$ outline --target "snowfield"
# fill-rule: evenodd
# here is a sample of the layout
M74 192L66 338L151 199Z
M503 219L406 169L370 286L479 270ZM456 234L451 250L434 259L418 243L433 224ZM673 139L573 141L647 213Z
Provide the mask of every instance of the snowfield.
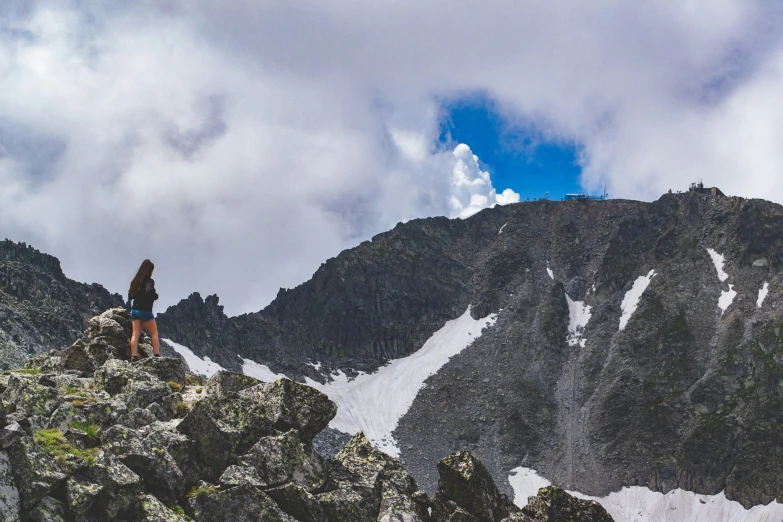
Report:
M728 291L722 291L719 300L718 305L721 310L721 315L723 315L729 306L730 306L737 294L737 292L733 290L734 285L730 284L728 286Z
M573 301L566 293L565 296L569 310L569 332L567 340L569 346L574 346L578 345L584 348L586 340L583 336L583 331L590 319L591 315L591 307L580 301Z
M719 254L713 249L707 248L709 254L717 271L718 277L721 282L725 282L730 276L724 271L723 266L724 268L725 259L723 255Z
M215 373L223 369L219 364L212 362L207 355L203 359L199 357L187 347L177 343L168 339L161 339L165 342L185 359L185 361L192 372L209 377Z
M783 522L783 504L773 502L765 506L755 506L748 510L737 502L728 500L722 492L715 495L701 495L679 489L664 494L652 491L645 487L635 486L624 488L605 497L592 497L575 492L568 492L577 497L597 501L610 513L615 522ZM548 481L529 468L518 467L511 471L508 480L514 492L514 503L521 507L527 504L528 497L536 494L539 488L551 485Z
M469 346L476 338L480 337L484 328L492 326L497 318L496 313L476 321L470 316L470 305L461 317L448 322L428 339L421 349L404 358L394 360L372 374L361 373L353 379L341 372L331 376L333 380L324 385L306 377L306 383L328 395L338 406L338 413L328 426L351 435L362 429L375 448L395 457L399 457L400 451L392 434L402 416L408 411L426 379L437 372L446 362Z
M652 279L656 274L654 270L652 270L645 276L641 276L636 279L632 287L625 295L621 305L622 314L620 319L619 328L620 331L624 330L627 324L637 307L640 299L645 290L646 290Z
M274 373L269 367L251 360L243 358L242 373L246 375L257 379L264 382L273 382L280 378L287 378L287 375Z
M765 281L762 287L759 291L757 302L757 307L760 309L768 293L769 289L769 283Z

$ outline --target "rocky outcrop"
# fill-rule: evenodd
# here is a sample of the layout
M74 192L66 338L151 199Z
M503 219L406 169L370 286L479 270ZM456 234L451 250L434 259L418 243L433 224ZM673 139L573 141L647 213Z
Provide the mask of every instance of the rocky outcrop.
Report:
M492 478L482 463L468 452L460 452L448 456L438 463L439 480L433 503L432 516L434 522L612 522L612 518L598 502L579 499L556 487L541 488L536 496L529 497L528 504L520 509L498 490Z
M494 522L502 515L517 511L495 487L480 462L467 453L442 463L443 484L434 505L399 461L374 449L360 431L332 458L322 457L311 442L336 414L336 407L323 393L285 378L272 383L257 383L226 372L211 379L206 387L175 358L147 359L132 363L119 358L127 341L121 334L123 311L113 309L90 321L84 340L65 350L48 352L29 361L24 369L5 372L2 378L0 429L0 520L169 522L266 521L293 522L427 522L444 520L440 506L456 500L479 515L490 513ZM85 363L77 369L66 367L67 355L79 350ZM471 472L458 462L468 463Z
M110 293L100 285L79 283L66 278L57 259L24 244L5 240L0 242L0 370L21 366L29 358L47 350L69 346L80 337L88 319L109 308L123 305L120 295Z

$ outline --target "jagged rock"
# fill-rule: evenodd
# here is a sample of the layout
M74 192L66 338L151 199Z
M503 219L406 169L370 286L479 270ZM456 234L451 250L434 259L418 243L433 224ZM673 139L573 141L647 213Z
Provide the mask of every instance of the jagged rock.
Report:
M16 438L7 446L6 450L12 469L15 483L18 489L24 511L31 509L63 481L67 477L58 468L53 458L30 438L25 436Z
M177 430L191 438L195 443L196 452L208 480L216 481L226 467L236 462L238 456L245 454L261 437L272 434L273 430L267 407L245 397L233 396L231 397L206 397L198 402L177 427Z
M66 401L61 404L52 414L48 422L46 427L51 428L58 428L63 434L67 434L71 428L71 424L76 416L76 410L72 404Z
M132 429L138 429L148 425L158 420L155 414L151 411L145 408L136 408L135 410L129 411L117 419L116 423Z
M21 508L19 492L17 488L10 461L8 454L4 451L0 451L0 520L5 521L19 520Z
M103 452L95 459L95 463L80 474L75 475L68 480L67 488L70 508L76 510L76 506L90 518L97 520L113 520L137 507L142 499L143 484L138 476L109 452Z
M178 431L168 424L156 422L148 426L149 432L146 438L154 445L165 449L172 457L183 475L183 479L186 484L191 484L196 482L201 474L197 462L197 452L193 440Z
M2 396L2 400L14 403L18 410L23 410L27 416L34 415L41 415L50 416L58 406L60 401L56 389L38 383L40 377L34 377L25 375L11 374L8 381L8 385Z
M124 401L114 398L111 399L85 403L81 407L82 414L90 421L105 427L114 424L124 415L128 412L128 408Z
M139 516L137 520L140 522L186 522L185 518L168 508L155 497L150 495L146 495L141 503Z
M81 340L77 340L73 345L59 354L59 366L64 370L74 370L84 374L88 374L94 372L96 368L95 362L89 353L85 344ZM39 367L47 367L44 365L40 365Z
M417 490L416 482L412 475L403 470L387 471L382 475L381 494L381 502L379 510L378 522L428 522L430 518L428 508L430 503L426 494Z
M376 487L383 478L384 473L405 471L401 463L388 455L374 449L362 431L356 433L341 451L335 456L334 461L360 478L363 484L369 487Z
M454 506L459 507L480 522L498 522L502 519L519 510L505 495L499 492L491 476L481 461L468 452L462 451L448 456L439 462L437 466L440 478L433 503L433 510L432 515L435 522L448 521L454 512Z
M152 375L133 365L126 361L115 359L110 359L95 371L94 377L96 388L104 390L112 395L121 393L130 380L147 382L153 379Z
M218 520L229 520L233 522L255 522L259 521L272 522L296 522L279 508L269 496L249 485L242 485L224 491L202 495L192 501L191 506L193 517L197 522L210 522Z
M28 436L28 434L22 426L16 422L9 422L0 432L0 448L4 449L8 449L15 440L22 437Z
M212 375L207 381L205 388L207 394L218 396L225 395L231 393L236 393L261 383L258 379L253 378L240 373L225 370L221 370Z
M317 498L301 485L296 483L288 483L281 486L265 490L265 493L269 495L283 511L298 521L303 522L328 522L328 519Z
M243 466L255 470L262 484L266 486L273 486L292 481L297 482L311 492L323 487L325 477L324 463L321 458L311 447L300 442L297 430L291 430L284 434L264 437L259 440L239 461Z
M336 415L337 407L326 395L310 387L288 379L279 379L273 383L262 383L246 389L240 392L241 396L246 397L263 404L269 409L273 426L279 431L286 431L292 429L298 430L300 439L304 442L311 442L315 435L325 428L331 420Z
M261 478L255 468L242 465L230 465L222 474L218 481L221 486L228 488L244 484L248 484L255 487L267 486L266 481Z
M120 461L140 477L148 491L164 501L173 502L184 494L185 486L183 476L174 459L165 449L153 443L148 439L142 439L138 432L119 425L107 429L103 434L103 447L120 459Z
M120 396L125 402L129 408L144 408L153 403L158 401L171 394L171 390L167 384L157 380L151 381L144 381L130 380L125 386Z
M28 513L26 515L31 522L65 522L66 518L66 509L62 502L52 497L45 497Z
M379 495L373 489L365 487L350 487L346 485L344 487L316 495L318 501L329 522L363 522L377 520L380 504Z
M185 376L186 372L181 360L179 359L167 357L153 357L144 359L135 364L136 367L156 377L164 383L171 382L175 382L180 385L184 385Z
M522 508L522 513L535 522L558 522L562 521L575 522L613 522L613 518L608 513L598 502L575 498L562 489L554 486L540 488L537 495L529 497L527 505ZM504 522L521 521L527 522L525 518L506 518Z

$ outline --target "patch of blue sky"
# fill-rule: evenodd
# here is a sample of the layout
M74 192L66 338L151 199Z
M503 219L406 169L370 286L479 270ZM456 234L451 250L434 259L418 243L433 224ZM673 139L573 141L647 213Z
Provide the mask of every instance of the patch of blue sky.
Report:
M483 169L490 172L493 185L498 192L510 188L521 195L521 201L543 198L548 194L549 199L560 200L567 193L583 193L580 183L581 168L578 162L579 147L574 143L547 140L541 131L530 125L518 124L515 120L505 117L494 102L486 97L478 95L443 102L439 141L440 147L452 147L459 143L466 143L478 158Z

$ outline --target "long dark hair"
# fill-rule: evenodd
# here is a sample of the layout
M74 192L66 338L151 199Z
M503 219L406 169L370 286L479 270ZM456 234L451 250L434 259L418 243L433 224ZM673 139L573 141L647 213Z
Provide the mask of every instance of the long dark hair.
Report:
M133 279L130 285L130 296L134 298L141 288L142 282L150 278L154 268L154 264L149 259L145 259L142 263L136 275Z

